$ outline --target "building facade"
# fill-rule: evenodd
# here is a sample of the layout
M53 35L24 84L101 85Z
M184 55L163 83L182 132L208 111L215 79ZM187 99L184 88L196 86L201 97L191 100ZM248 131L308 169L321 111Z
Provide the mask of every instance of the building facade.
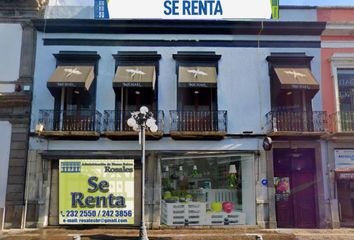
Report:
M344 227L353 226L354 219L353 210L353 162L353 111L353 83L354 39L353 32L354 26L352 23L354 20L353 16L354 8L339 8L318 8L318 20L327 22L327 26L321 37L322 44L321 57L322 93L327 97L323 99L323 107L329 116L329 134L326 138L325 153L328 160L328 165L327 174L329 181L329 195L333 227Z
M24 196L26 177L26 173L29 132L32 84L34 68L35 43L36 35L31 23L31 19L40 17L43 1L0 1L0 30L1 34L0 47L2 53L0 57L0 135L0 161L1 165L0 176L0 228L18 228L23 226L24 207L25 205Z
M126 125L132 113L144 105L154 113L159 131L147 133L145 196L146 221L149 227L205 225L242 225L266 227L329 227L330 217L323 167L325 162L322 146L326 115L322 111L322 99L320 75L321 48L320 37L326 23L317 21L316 8L282 8L280 21L176 21L150 20L94 20L89 13L85 19L62 18L60 9L53 9L48 12L52 19L33 20L37 32L36 53L29 149L26 201L33 203L27 211L33 211L36 218L27 219L27 225L40 227L58 225L61 212L61 174L70 170L61 167L62 162L71 161L70 171L77 172L75 161L101 163L108 160L131 159L134 163L134 225L139 225L141 193L140 185L141 169L138 134ZM274 139L272 151L265 146L270 139Z

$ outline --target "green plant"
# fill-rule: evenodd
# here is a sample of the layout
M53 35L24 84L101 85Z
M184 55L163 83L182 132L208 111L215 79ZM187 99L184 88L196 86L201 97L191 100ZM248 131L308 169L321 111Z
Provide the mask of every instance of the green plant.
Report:
M172 182L170 178L162 178L162 185L164 190L172 190L171 185Z
M196 169L193 169L191 175L193 177L199 177L200 175Z
M237 179L237 174L228 174L227 178L228 184L229 187L233 188L237 188L239 184L238 177Z

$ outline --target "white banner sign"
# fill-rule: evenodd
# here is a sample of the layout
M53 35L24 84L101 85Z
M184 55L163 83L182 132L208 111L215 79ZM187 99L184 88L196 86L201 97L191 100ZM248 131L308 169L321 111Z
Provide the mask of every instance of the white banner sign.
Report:
M52 6L84 6L82 7L94 6L95 18L102 19L267 19L271 18L272 13L271 0L50 0L49 5Z
M336 150L335 151L335 168L338 169L350 168L354 168L354 149L338 149Z
M269 0L243 0L245 1L237 0L128 0L130 1L122 0L111 0L108 2L109 18L140 18L175 19L215 19L258 18L271 18L271 8Z

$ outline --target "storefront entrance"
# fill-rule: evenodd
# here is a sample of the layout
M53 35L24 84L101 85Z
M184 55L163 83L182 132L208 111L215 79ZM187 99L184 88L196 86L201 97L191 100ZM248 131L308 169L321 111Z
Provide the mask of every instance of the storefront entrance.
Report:
M340 216L341 226L344 227L354 227L354 180L338 180L337 183L337 189L339 205Z
M315 153L314 149L274 149L274 181L276 193L275 199L276 201L276 208L277 226L281 228L312 228L316 227L316 222L315 183Z

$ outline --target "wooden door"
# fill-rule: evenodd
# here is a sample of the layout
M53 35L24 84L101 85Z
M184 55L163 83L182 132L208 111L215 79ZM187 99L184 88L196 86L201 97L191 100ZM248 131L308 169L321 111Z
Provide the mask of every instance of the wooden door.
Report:
M290 149L274 149L274 177L277 178L288 179L290 188L289 194L287 195L276 194L276 208L277 226L281 228L287 228L291 227L302 228L312 228L316 227L316 205L315 198L316 200L315 187L315 156L314 149L296 149L295 151Z
M294 212L292 195L290 194L286 195L281 193L276 189L276 211L277 223L278 227L287 228L294 226ZM282 179L289 179L290 186L290 190L292 189L291 182L292 184L291 177L291 160L288 149L274 149L274 177Z
M298 174L293 174L292 180L293 182L293 196L294 218L294 227L301 228L312 228L316 227L315 208L315 200L314 177L313 173L302 173Z
M294 212L293 197L291 194L287 197L276 197L276 210L277 226L281 228L289 228L294 227ZM278 176L284 178L289 176L284 174L279 174ZM290 179L290 184L291 182L291 177Z

